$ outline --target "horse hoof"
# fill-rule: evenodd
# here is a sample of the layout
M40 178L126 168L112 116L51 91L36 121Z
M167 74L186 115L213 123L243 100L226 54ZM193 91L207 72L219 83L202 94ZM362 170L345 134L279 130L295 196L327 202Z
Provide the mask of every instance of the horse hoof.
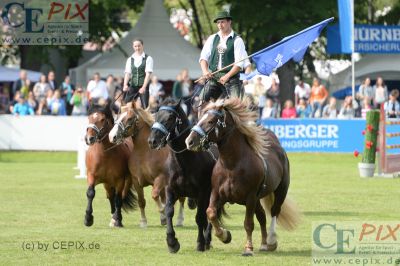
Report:
M230 243L232 239L232 237L230 231L226 230L226 232L227 236L225 240L222 240L223 243L226 244Z
M197 251L202 252L204 252L206 249L205 244L199 243L197 245Z
M109 224L110 228L122 228L123 226L122 222L114 219L112 218Z
M93 225L94 221L94 219L92 215L88 216L85 216L85 218L84 222L85 226L89 227Z
M206 251L211 249L212 248L211 244L205 244L205 249Z
M278 245L278 242L273 243L275 244L267 244L267 251L271 251L271 252L276 250Z
M160 222L162 226L165 226L167 223L167 219L166 218L162 218L161 220L160 218Z
M141 220L140 223L140 228L147 228L147 220Z
M177 227L183 227L183 220L178 220L176 226Z
M176 253L178 252L180 248L180 244L179 241L176 240L174 245L170 246L169 244L168 246L169 252L172 253Z
M245 250L242 254L242 256L247 256L245 257L249 256L253 256L253 251L249 250Z
M259 251L261 252L265 252L268 251L268 247L267 244L262 244L260 247Z

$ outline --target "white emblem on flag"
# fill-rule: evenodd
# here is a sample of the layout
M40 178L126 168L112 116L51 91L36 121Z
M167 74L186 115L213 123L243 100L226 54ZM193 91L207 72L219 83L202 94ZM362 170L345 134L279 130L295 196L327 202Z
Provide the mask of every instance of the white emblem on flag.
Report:
M275 68L275 69L281 67L283 65L282 61L283 57L284 56L278 53L275 59L274 60L277 64Z

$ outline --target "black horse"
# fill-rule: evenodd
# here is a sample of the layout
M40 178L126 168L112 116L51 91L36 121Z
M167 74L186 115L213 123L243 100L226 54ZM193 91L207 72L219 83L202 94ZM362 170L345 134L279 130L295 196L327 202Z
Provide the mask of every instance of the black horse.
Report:
M195 199L197 203L196 223L198 227L197 250L202 252L210 248L212 226L208 223L206 212L209 203L211 188L211 179L212 171L216 161L210 151L194 152L186 149L185 140L190 132L191 126L189 121L179 102L167 98L162 104L155 116L155 121L148 139L149 144L152 149L159 149L163 147L168 143L170 149L170 153L167 161L169 172L169 178L166 193L166 202L165 211L167 218L167 242L170 253L175 253L179 251L180 245L176 237L172 222L174 211L174 204L179 197L189 197Z

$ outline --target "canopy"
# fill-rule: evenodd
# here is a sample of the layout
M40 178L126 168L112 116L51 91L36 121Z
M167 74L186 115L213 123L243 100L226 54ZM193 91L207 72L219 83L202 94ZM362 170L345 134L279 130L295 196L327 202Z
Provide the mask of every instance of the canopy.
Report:
M0 66L0 82L13 82L19 79L19 76L21 69L5 67L6 66ZM41 74L40 72L30 71L31 70L26 70L28 77L29 80L35 82L39 81Z

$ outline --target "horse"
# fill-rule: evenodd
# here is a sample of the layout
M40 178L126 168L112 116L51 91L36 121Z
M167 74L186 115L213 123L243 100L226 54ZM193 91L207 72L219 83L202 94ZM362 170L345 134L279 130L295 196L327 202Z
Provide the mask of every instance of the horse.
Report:
M93 212L92 203L95 196L95 186L99 184L103 183L110 203L112 218L110 223L110 227L123 227L121 209L122 208L126 211L135 209L137 203L137 199L132 188L129 168L128 163L133 147L132 141L128 140L120 145L114 146L109 141L107 137L109 132L113 126L113 117L110 109L108 105L106 107L94 105L89 108L88 117L89 123L86 130L85 141L89 147L86 156L87 178L88 189L86 194L88 201L84 223L87 226L93 226Z
M123 142L125 138L131 138L134 145L134 148L129 161L129 167L133 176L132 181L137 192L139 206L141 213L140 227L147 227L147 219L145 213L146 202L144 196L143 188L150 185L153 187L151 195L158 207L160 214L160 220L162 225L166 225L166 218L164 213L165 197L165 187L167 183L167 171L165 167L165 163L169 153L168 148L163 148L158 151L150 149L147 141L154 119L151 113L141 108L136 107L135 100L122 108L122 112L109 133L109 139L111 143L117 144ZM177 225L182 226L184 218L183 211L184 198L180 198L180 206L179 215L177 221Z
M215 235L223 242L229 242L232 237L229 231L221 227L217 217L217 211L219 207L227 202L245 205L246 211L244 225L247 235L247 241L242 255L247 256L253 255L252 233L254 229L254 212L261 228L261 244L260 251L274 251L277 247L276 228L277 217L279 222L285 229L292 230L297 226L300 217L297 208L293 202L286 198L290 181L290 170L288 157L273 132L256 125L257 113L248 109L246 103L237 98L220 99L215 102L210 102L202 111L200 120L191 130L190 134L185 141L188 149L193 150L201 150L207 148L212 142L218 145L219 157L212 174L212 190L209 205L207 209L207 216L215 230ZM272 217L268 236L266 228L266 216L265 211L270 212Z
M165 208L167 219L167 244L170 252L175 253L179 251L180 247L179 241L175 236L172 220L174 213L174 204L179 197L189 197L197 200L197 206L196 221L198 228L197 247L197 251L204 251L210 248L212 226L207 222L206 211L209 201L211 189L211 175L215 162L214 155L207 152L196 152L190 151L185 148L185 139L189 135L191 126L187 117L179 102L167 98L161 104L161 106L155 116L155 122L152 127L150 135L148 139L149 144L152 149L160 149L168 144L170 151L167 161L167 165L169 170L169 177L166 192L166 196L167 200Z

